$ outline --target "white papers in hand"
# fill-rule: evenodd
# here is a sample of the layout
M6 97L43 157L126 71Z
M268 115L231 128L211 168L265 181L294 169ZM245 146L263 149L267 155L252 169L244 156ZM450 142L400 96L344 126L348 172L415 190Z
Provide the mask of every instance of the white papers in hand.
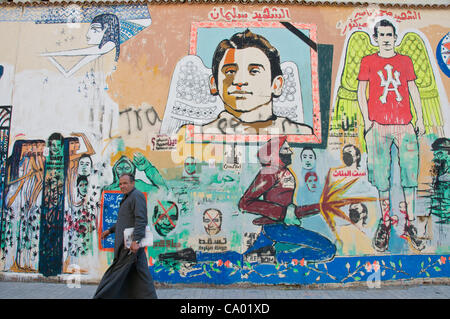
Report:
M140 242L139 246L141 247L152 246L153 244L153 235L151 231L149 226L146 226L145 232L145 236ZM132 235L134 231L134 228L128 228L124 229L124 244L127 249L129 249L131 245L132 241Z

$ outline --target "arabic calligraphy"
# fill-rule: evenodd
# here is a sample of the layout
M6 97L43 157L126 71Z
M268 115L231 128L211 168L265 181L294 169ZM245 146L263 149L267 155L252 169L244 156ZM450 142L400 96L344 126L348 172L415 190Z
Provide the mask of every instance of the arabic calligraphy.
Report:
M332 173L333 177L357 177L366 176L366 172L355 169L340 169L336 170Z
M157 151L164 150L162 151L172 150L176 149L177 140L176 136L175 138L165 135L158 135L154 137L152 137L151 142L151 148L153 151Z
M227 10L222 7L215 7L209 12L208 17L210 20L215 21L223 20L228 22L237 21L265 21L276 20L274 21L283 20L291 20L290 15L289 9L285 8L275 7L265 7L260 11L254 11L250 12L240 11L235 5L231 9Z
M155 241L153 245L153 247L164 247L177 248L181 246L181 244L180 243L176 243L172 240L174 239L169 239L171 240L163 240Z
M199 247L198 245L198 250L204 252L221 252L225 251L229 249L227 242L227 238L226 237L222 237L214 238L208 237L206 238L199 238L198 241Z
M398 23L408 20L422 20L421 13L415 10L405 10L398 13L391 12L393 11L374 9L376 10L366 9L355 11L345 22L341 20L337 22L336 28L341 30L341 36L346 34L354 29L361 28L365 28L369 27L369 21L374 19L378 17L391 17Z

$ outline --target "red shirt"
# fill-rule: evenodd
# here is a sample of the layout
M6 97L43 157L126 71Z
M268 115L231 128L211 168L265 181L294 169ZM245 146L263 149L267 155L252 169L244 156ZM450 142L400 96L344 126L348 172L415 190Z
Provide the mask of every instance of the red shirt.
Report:
M416 79L412 62L408 56L397 54L390 58L382 58L376 53L365 57L361 61L360 71L358 76L358 80L363 81L369 81L368 115L370 120L378 122L380 124L408 124L412 119L412 117L408 87L408 81L412 81Z
M292 203L292 200L295 188L295 179L292 173L286 168L281 168L277 171L268 173L260 172L242 197L239 203L240 210L241 209L251 213L263 216L253 221L253 224L258 225L271 224L281 222L284 220L286 213L287 206Z
M272 224L283 222L286 214L287 206L292 203L295 189L295 180L294 176L288 168L281 161L279 157L280 148L286 140L286 136L281 137L275 137L261 147L257 154L259 160L263 166L254 180L243 195L239 203L239 208L250 213L262 216L253 221L253 224L258 225Z

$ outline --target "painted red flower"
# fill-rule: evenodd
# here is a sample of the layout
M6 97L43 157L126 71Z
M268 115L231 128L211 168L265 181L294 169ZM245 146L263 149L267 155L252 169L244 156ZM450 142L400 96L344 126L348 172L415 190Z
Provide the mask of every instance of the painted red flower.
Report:
M303 266L305 266L305 260L303 257L300 261L300 265Z

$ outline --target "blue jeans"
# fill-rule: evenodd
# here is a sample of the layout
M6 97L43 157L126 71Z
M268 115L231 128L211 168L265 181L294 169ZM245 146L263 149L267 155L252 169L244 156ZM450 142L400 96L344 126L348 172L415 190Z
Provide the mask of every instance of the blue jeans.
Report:
M244 255L253 252L258 249L268 246L278 244L286 244L292 247L287 251L283 250L275 252L279 262L289 262L293 259L305 259L306 261L319 262L327 261L333 258L336 252L336 246L327 238L317 233L295 225L275 224L264 225L260 234L253 245L244 253Z

